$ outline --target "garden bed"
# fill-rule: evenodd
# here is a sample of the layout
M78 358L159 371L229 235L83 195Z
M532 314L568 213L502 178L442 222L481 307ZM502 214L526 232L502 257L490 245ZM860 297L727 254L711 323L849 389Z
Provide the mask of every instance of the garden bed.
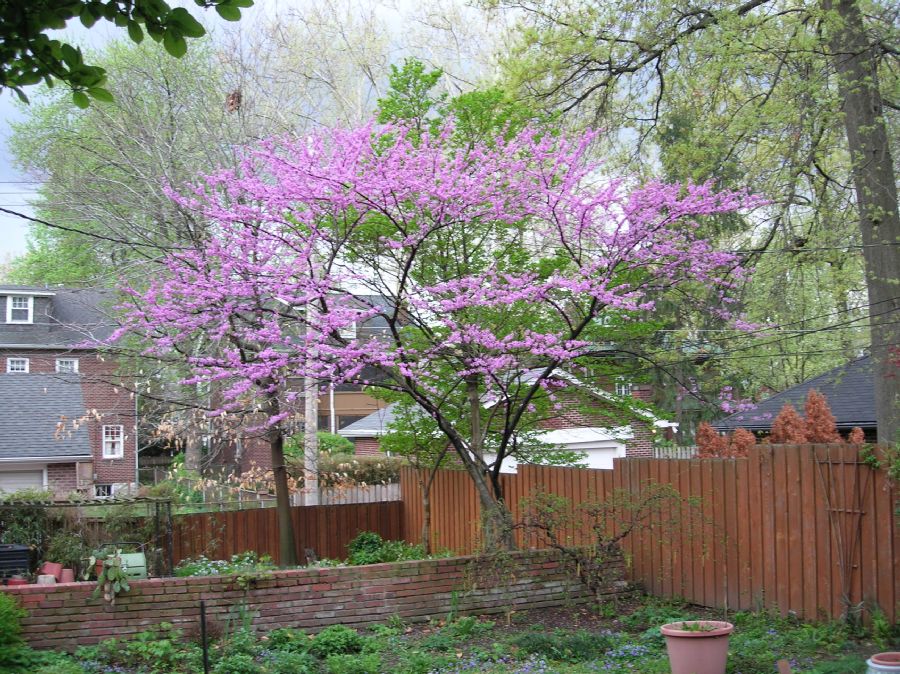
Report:
M576 606L517 612L498 617L444 617L423 625L408 624L396 617L362 631L335 625L314 636L292 628L255 632L238 620L225 624L213 621L210 660L212 674L446 674L580 674L629 671L658 674L669 671L659 625L672 619L722 617L722 613L643 597L605 605L598 611L594 607ZM773 674L777 658L789 659L795 673L846 674L865 671L864 655L879 650L891 636L883 631L870 635L855 634L842 624L807 625L791 619L737 612L726 617L735 624L728 669L730 674ZM202 653L196 633L184 634L166 624L127 640L115 640L79 649L73 656L45 653L35 657L47 663L20 670L40 674L194 674L202 671Z

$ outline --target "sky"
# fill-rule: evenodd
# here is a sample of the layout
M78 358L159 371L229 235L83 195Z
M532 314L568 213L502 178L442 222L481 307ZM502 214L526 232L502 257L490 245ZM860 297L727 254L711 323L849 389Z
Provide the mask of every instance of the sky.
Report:
M39 187L35 176L24 175L13 164L8 145L11 132L10 123L23 118L22 106L13 92L0 90L0 207L7 208L29 215L35 215L29 205ZM239 25L223 21L212 11L200 11L192 0L169 0L171 5L185 6L212 32L235 27L242 28L281 13L287 14L292 9L305 7L318 0L255 0L255 5L242 11L243 17ZM424 5L414 0L368 0L359 5L372 3L378 16L385 24L402 30L403 16L413 12L417 14L463 4L456 0L429 0ZM126 38L125 32L104 21L99 22L89 30L84 28L78 19L69 22L65 30L50 33L85 49L99 49L112 40ZM28 222L20 218L0 212L0 266L14 257L26 252L26 236L29 226ZM337 6L357 9L357 0L337 1ZM37 87L29 87L26 92L33 97L40 91Z

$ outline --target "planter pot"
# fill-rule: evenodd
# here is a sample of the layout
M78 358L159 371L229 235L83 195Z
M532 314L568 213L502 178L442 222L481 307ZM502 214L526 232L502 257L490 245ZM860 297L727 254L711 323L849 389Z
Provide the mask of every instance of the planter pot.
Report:
M729 636L734 628L732 624L721 621L682 621L663 625L660 629L665 638L672 674L724 674L726 669Z
M63 568L59 580L60 583L70 583L75 582L75 574L74 569L68 568Z
M900 674L900 652L886 652L873 655L866 663L868 667L867 674L888 674L886 673Z
M28 579L20 576L15 576L10 578L9 578L7 582L7 586L19 586L28 585L29 583Z
M52 575L58 581L61 575L63 567L62 563L46 562L41 567L39 574L42 575Z

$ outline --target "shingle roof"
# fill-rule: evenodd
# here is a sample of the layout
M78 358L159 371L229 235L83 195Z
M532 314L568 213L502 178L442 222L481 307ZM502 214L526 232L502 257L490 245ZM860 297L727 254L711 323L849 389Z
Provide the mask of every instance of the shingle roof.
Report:
M0 319L0 346L72 347L106 339L117 326L107 310L114 298L112 291L89 288L64 288L60 287L42 288L27 286L1 285L0 298L10 291L21 294L30 291L53 295L35 306L33 324L5 324L5 298L2 302L3 315Z
M79 375L10 373L0 375L0 455L0 459L29 458L55 458L91 455L87 424L81 423L75 429L73 422L86 414Z
M397 403L392 403L386 407L376 411L361 419L348 425L338 431L339 435L348 438L379 437L384 434L388 426L394 419L394 408Z
M754 431L768 430L785 403L790 403L802 414L808 392L813 389L824 395L835 417L838 428L847 429L858 426L864 429L876 427L873 364L869 356L865 356L772 396L758 404L755 409L730 415L712 425L718 430L730 430L740 427Z

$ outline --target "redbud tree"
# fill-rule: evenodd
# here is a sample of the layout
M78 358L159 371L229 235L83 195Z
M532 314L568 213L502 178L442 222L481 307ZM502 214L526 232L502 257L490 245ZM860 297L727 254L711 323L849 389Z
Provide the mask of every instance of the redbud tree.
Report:
M219 414L246 408L250 399L266 418L276 475L284 463L278 436L292 403L289 379L308 377L321 382L366 384L402 393L436 423L471 479L482 505L485 542L511 545L510 517L499 478L501 462L514 449L521 424L540 401L553 400L553 376L559 369L583 367L611 322L643 321L663 296L689 302L695 291L714 289L715 311L727 314L727 289L743 274L734 255L716 251L694 234L702 217L753 207L758 201L742 193L716 191L709 185L651 183L635 187L623 179L610 179L586 156L594 133L568 138L528 128L461 148L453 142L452 122L421 137L395 125L326 130L302 139L272 139L249 151L236 169L219 171L171 197L210 224L208 235L195 247L167 252L160 276L128 291L132 297L122 330L149 339L151 355L182 354L196 382L213 382L220 392ZM199 355L186 346L202 335L217 347ZM485 460L487 444L495 460Z

